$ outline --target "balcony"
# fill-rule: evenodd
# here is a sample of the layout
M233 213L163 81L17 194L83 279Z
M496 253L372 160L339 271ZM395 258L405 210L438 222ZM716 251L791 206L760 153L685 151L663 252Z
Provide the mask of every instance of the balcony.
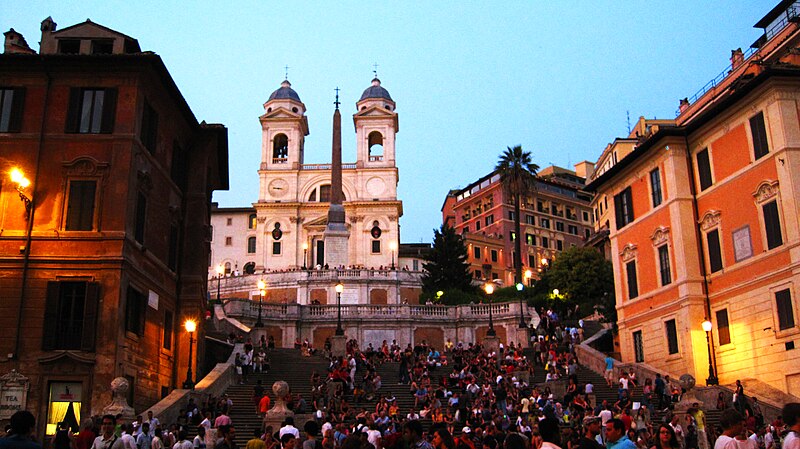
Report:
M376 155L374 156L369 156L369 162L379 162L383 161L383 156L381 155Z
M288 158L284 157L280 157L276 158L272 158L272 163L275 164L284 164L288 163Z

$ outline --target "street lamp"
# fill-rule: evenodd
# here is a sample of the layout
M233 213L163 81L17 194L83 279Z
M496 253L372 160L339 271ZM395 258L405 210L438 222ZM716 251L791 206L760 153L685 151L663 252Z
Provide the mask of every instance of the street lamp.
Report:
M302 267L303 269L307 269L307 253L309 246L307 242L303 242L302 247L304 253L303 258L303 263Z
M523 307L524 308L522 290L523 292L524 287L523 283L519 282L515 285L518 292L520 309L520 316L519 329L526 329L527 327L526 323L525 323ZM527 270L526 273L527 275Z
M525 284L529 287L532 287L532 271L529 269L527 269L524 273Z
M221 262L220 264L216 266L217 278L217 289L216 302L217 304L221 304L220 295L220 290L221 278L224 273L225 269L223 264Z
M29 196L25 193L25 189L30 185L30 180L26 178L24 174L21 170L17 168L13 168L9 173L12 182L17 185L15 187L19 195L20 199L24 202L27 214L29 215L31 211L31 200Z
M395 268L395 252L397 249L397 242L393 240L389 243L390 250L392 254L392 258L391 269L394 270Z
M440 290L436 292L436 297L437 303L441 303L441 299L444 294L445 293L441 290Z
M194 339L193 338L193 334L196 330L196 324L195 320L187 319L184 324L185 329L189 334L189 355L187 371L186 380L184 381L183 388L188 389L194 389L194 385L192 371L192 355Z
M264 297L266 293L266 282L260 279L258 282L259 294L260 292L259 300L258 315L257 320L254 327L259 328L263 327L264 325L262 321L262 304Z
M337 326L335 332L335 336L344 336L344 330L341 324L341 294L344 288L343 284L340 282L336 284L335 288L337 300Z
M709 368L709 376L706 380L706 385L718 385L719 383L717 376L716 376L713 362L712 349L711 333L713 326L710 320L707 319L702 322L702 329L706 332L707 345L707 349Z
M493 325L492 304L491 300L491 296L494 291L494 287L491 282L484 285L484 289L487 295L489 307L489 328L486 335L490 337L496 336L496 332Z

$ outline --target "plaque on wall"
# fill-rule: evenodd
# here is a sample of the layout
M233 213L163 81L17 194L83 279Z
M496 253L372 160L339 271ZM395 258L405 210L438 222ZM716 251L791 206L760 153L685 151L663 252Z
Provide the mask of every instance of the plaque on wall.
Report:
M749 225L746 225L732 232L735 256L735 261L738 262L752 257L753 253Z
M9 419L15 412L26 409L27 395L30 383L29 379L12 369L10 372L0 377L0 419Z

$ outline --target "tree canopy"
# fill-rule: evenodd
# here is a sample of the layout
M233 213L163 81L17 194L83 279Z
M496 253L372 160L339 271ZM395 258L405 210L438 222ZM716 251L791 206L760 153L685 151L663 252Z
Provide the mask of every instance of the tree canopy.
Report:
M426 272L422 279L423 287L423 297L435 299L438 291L446 292L441 298L444 303L461 303L474 294L475 289L471 284L472 279L469 265L467 261L467 250L462 237L456 233L454 228L442 224L439 230L434 229L434 237L432 250L426 258L426 262L423 266Z

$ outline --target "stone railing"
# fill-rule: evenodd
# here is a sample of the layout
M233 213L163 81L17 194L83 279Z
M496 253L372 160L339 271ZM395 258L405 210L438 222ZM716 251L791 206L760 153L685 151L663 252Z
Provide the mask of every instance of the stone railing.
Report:
M516 301L492 304L475 304L451 306L437 305L420 305L398 304L383 305L367 304L341 304L341 315L343 319L358 318L363 320L392 318L401 319L448 320L488 320L490 307L493 319L516 318L520 316L520 304ZM311 321L336 319L340 308L336 305L262 304L260 305L262 321L277 321L294 320ZM259 301L244 299L232 299L225 302L224 309L227 316L246 320L257 318L259 311ZM525 305L526 322L529 318L529 310Z
M140 414L145 415L148 411L152 411L154 416L162 423L173 423L178 421L181 410L185 410L190 398L193 398L195 403L199 405L208 397L217 397L235 383L235 354L243 351L243 344L235 344L226 362L217 364L207 375L197 382L194 389L175 389L167 396Z
M323 270L293 270L258 273L250 275L226 276L221 278L209 277L209 291L211 299L215 299L217 291L221 291L222 298L232 293L250 290L257 292L258 281L262 280L267 283L268 289L278 287L302 284L328 284L333 285L339 282L362 282L378 280L403 284L421 285L422 271L416 271L381 269L365 269Z

